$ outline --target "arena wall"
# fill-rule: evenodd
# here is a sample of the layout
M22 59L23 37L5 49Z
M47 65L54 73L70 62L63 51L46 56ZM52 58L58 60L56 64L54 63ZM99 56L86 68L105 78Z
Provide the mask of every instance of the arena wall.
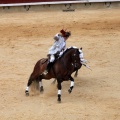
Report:
M27 4L26 1L26 0L20 0L24 2L26 3L15 3L14 5L13 3L7 4L8 3L4 1L4 4L0 4L0 11L3 12L12 12L19 11L23 12L28 11L41 11L56 10L67 11L65 12L70 11L72 11L84 9L93 9L110 8L120 8L120 0L113 0L115 1L111 0L84 0L74 1L76 0L70 1L57 0L54 2L50 1L52 0L47 0L43 2L30 2L31 1L33 0L28 0L29 1ZM5 0L8 1L15 2L15 0ZM39 1L41 0L37 0Z

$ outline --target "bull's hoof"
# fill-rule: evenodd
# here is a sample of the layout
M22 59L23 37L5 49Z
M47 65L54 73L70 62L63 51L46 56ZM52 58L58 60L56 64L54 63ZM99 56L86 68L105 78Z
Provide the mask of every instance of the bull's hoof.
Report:
M44 90L42 85L40 88L40 92L43 92Z
M29 96L29 92L27 91L25 91L26 96Z

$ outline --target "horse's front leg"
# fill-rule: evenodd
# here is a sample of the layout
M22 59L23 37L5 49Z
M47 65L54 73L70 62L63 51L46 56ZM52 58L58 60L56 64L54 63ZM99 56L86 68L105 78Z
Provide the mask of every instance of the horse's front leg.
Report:
M57 80L58 84L58 102L61 102L61 89L62 89L61 85L61 81Z
M69 78L71 81L70 88L68 90L69 93L71 93L74 86L74 80L70 75L70 78Z
M76 70L74 76L75 77L77 77L78 73L78 70Z

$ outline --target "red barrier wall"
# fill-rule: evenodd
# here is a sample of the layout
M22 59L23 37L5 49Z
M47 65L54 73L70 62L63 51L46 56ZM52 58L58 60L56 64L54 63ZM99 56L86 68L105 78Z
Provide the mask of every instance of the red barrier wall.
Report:
M30 3L33 2L31 3L36 2L50 2L63 1L71 1L69 0L0 0L0 4L4 4L17 3ZM75 0L70 0L73 1Z

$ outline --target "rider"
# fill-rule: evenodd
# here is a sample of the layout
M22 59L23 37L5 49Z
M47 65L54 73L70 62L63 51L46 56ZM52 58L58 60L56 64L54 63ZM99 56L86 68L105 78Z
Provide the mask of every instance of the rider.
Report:
M49 59L47 67L45 71L44 70L44 74L47 74L52 64L55 60L55 56L56 54L61 52L62 50L63 52L66 47L66 41L69 37L71 34L70 30L69 32L62 29L61 31L60 29L60 33L58 33L54 36L54 40L55 40L53 45L52 46L49 50L48 55L50 56Z

